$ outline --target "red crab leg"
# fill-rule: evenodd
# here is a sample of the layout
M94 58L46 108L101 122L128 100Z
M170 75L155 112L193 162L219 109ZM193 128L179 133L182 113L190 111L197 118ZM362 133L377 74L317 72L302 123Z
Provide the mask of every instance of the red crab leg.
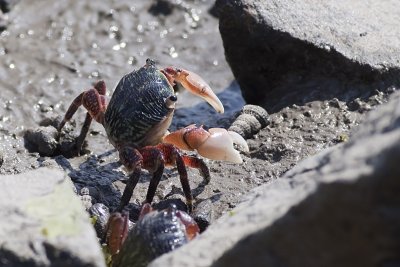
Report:
M206 184L207 184L210 182L210 178L211 178L209 170L207 166L203 160L199 158L191 156L186 155L182 155L183 161L184 159L184 164L189 167L198 169L200 173L204 179Z
M185 163L179 150L173 144L162 143L156 146L162 153L164 157L165 165L176 165L180 179L183 191L185 195L188 208L188 211L191 212L192 208L193 197L191 191L189 182L186 168ZM151 190L155 192L156 188L149 188L149 192ZM151 202L152 199L146 199L146 201Z
M79 154L81 150L85 139L89 130L91 122L92 122L92 118L89 113L88 111L86 114L85 120L80 133L76 140L76 147L78 154Z
M90 89L82 93L73 100L66 113L63 120L58 127L58 132L64 127L65 123L71 119L79 107L82 105L88 110L86 117L79 136L76 141L76 147L79 154L82 147L84 139L85 139L92 121L92 118L101 123L103 119L103 114L106 108L105 93L106 95L106 87L104 81L99 81L94 85L94 89Z
M128 170L132 174L130 174L120 202L120 204L117 210L121 212L124 208L129 202L132 196L134 188L135 188L139 180L141 172L143 161L143 157L137 149L130 147L123 147L119 152L119 157L122 163Z
M158 148L152 146L148 146L141 149L140 150L144 160L143 163L143 168L147 169L153 175L151 179L147 193L145 203L151 203L154 197L157 188L162 176L164 169L165 164L164 157L162 153Z
M165 165L177 166L181 184L187 201L188 210L192 212L192 205L193 197L191 191L186 168L186 165L193 168L197 168L207 183L210 181L210 175L209 170L203 160L191 156L181 155L180 150L171 144L163 143L156 146L148 146L138 150L130 147L125 147L121 149L119 155L122 163L131 173L122 196L120 205L118 209L120 212L129 202L140 176L140 170L142 167L152 173L152 176L147 193L145 203L151 203L153 199L160 180L161 180Z

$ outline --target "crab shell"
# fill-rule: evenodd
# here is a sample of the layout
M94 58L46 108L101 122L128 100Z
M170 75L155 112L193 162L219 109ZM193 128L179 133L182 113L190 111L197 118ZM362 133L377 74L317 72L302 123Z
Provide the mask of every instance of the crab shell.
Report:
M161 211L153 211L149 203L143 205L140 217L135 226L129 233L119 253L115 258L114 266L146 266L150 261L163 254L171 251L185 244L198 235L199 229L195 221L186 213L177 209L173 204L171 207Z
M195 74L191 72L170 67L160 70L156 68L154 61L148 59L145 66L124 76L118 84L114 92L106 110L103 123L109 139L112 144L117 148L123 146L143 147L149 145L156 145L161 141L171 123L175 106L176 97L173 87L174 81L181 83L187 89L193 93L203 98L215 108L219 112L223 113L224 109L222 104L205 81Z
M116 148L125 145L131 145L134 147L139 147L157 144L162 136L168 128L171 122L174 108L166 106L166 100L174 95L174 91L166 76L156 68L154 63L150 62L138 70L125 75L118 84L114 92L106 110L103 124L107 133L109 140Z

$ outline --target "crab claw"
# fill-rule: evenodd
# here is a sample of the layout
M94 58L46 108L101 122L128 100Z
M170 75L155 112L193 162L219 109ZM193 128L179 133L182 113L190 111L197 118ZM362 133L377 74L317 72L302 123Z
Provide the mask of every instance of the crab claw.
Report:
M129 228L129 213L124 211L122 213L116 212L111 214L106 227L106 233L105 240L111 255L113 256L119 253L120 248L121 249L122 245L127 237Z
M181 84L185 89L198 96L202 98L206 101L219 113L224 113L224 108L220 100L215 94L210 87L200 76L195 73L185 70L171 67L167 67L162 71L171 79L169 80L175 81Z
M198 127L194 125L191 125L165 136L163 140L164 142L173 144L179 148L185 150L195 150L202 156L210 159L227 161L235 163L242 163L242 159L239 152L234 147L234 143L241 147L243 151L248 151L248 147L246 141L238 134L222 128L212 128L207 131L201 127Z

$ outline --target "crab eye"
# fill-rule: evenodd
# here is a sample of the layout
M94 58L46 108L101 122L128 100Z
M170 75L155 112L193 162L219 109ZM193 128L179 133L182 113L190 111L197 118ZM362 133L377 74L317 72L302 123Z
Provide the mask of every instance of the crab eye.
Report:
M175 103L177 100L177 96L175 95L171 95L173 96L168 97L165 102L166 106L166 107L170 109L175 108Z
M182 72L182 69L178 68L176 68L175 71L179 73Z

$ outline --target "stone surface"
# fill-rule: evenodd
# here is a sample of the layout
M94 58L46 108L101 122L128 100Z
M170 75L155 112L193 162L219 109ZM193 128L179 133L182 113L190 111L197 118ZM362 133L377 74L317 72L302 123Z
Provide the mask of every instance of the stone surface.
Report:
M400 168L398 163L400 159L400 94L396 93L390 102L368 116L367 120L352 137L348 142L326 150L300 163L278 180L255 189L246 199L231 212L218 220L201 236L184 247L162 257L153 262L151 266L320 266L398 266L400 262L400 212Z
M70 266L101 267L105 266L103 257L93 228L89 221L88 215L84 211L78 198L72 191L73 185L63 172L55 169L40 168L40 169L22 174L1 176L0 182L0 265L5 267L28 266L36 267L43 266Z
M54 127L49 126L45 127L41 127L34 130L28 129L24 135L25 141L26 146L29 150L37 152L41 155L46 156L53 156L57 149L58 144L56 140L57 138L57 131Z
M339 1L330 0L326 1L275 0L271 1L249 0L217 0L220 16L220 30L227 60L242 89L244 96L249 103L262 104L267 101L267 107L272 108L281 97L289 92L295 94L299 91L298 84L305 85L318 78L330 78L328 83L347 81L341 86L348 86L349 81L368 82L375 81L398 82L400 63L400 29L397 24L400 13L400 2L395 0L375 1L371 0ZM321 84L320 89L331 90L327 84Z

